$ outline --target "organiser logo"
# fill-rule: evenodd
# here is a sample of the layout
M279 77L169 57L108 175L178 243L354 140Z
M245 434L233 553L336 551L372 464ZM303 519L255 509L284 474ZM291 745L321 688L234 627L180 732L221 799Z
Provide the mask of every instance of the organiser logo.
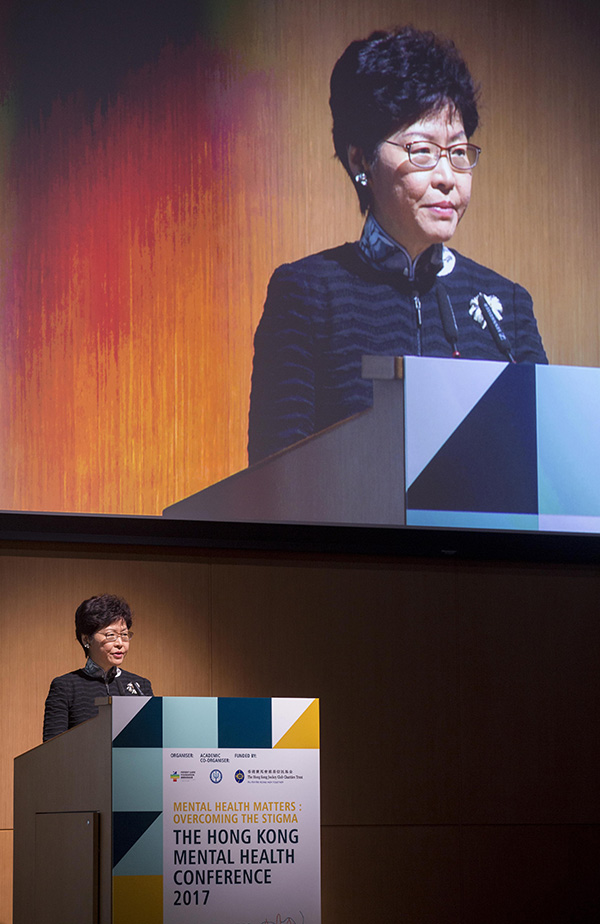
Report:
M180 771L175 771L171 772L170 777L171 781L176 782L180 781L182 782L190 782L194 780L196 774L196 770L184 770Z

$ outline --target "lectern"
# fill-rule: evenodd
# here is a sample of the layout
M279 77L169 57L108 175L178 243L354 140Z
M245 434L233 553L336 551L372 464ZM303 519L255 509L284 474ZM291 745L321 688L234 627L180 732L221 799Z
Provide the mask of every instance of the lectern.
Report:
M100 707L97 717L16 758L14 766L14 854L13 923L18 924L112 924L111 844L112 814L111 730L112 726L111 708L106 705Z
M373 406L163 510L163 515L182 519L459 528L600 533L600 369L419 357L402 358L363 356L363 377L373 379Z
M260 924L266 920L320 924L319 712L317 699L197 697L129 697L101 701L97 716L15 759L14 924L227 924L238 921Z

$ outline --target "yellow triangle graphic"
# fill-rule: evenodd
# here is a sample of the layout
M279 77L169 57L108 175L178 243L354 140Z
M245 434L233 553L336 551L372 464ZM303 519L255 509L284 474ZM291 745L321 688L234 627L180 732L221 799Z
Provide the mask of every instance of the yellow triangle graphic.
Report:
M136 921L144 921L144 924L163 924L163 875L138 875L136 876L114 876L112 880L113 886L113 924L129 924Z
M276 748L302 748L319 749L319 700L315 699L283 736L274 746Z

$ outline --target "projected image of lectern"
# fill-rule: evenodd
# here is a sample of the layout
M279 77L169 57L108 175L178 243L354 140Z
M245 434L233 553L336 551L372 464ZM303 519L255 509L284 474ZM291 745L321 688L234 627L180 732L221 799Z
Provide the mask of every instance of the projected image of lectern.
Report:
M363 357L363 376L373 380L373 407L305 439L208 488L165 509L164 517L224 521L286 522L381 526L406 526L600 533L600 369L419 357L368 357Z

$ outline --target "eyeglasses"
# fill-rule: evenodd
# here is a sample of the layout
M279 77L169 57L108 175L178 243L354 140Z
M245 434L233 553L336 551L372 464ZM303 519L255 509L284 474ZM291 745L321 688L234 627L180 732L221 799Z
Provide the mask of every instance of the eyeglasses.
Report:
M438 163L443 153L447 154L449 162L453 169L460 172L467 172L473 169L477 164L481 150L478 146L468 143L458 143L447 147L443 147L434 142L426 141L420 141L405 143L396 142L386 139L386 143L402 148L408 153L410 163L419 169L424 170L433 169Z
M133 636L133 631L128 631L120 633L108 632L102 636L102 643L114 643L119 637L123 643L129 642Z

